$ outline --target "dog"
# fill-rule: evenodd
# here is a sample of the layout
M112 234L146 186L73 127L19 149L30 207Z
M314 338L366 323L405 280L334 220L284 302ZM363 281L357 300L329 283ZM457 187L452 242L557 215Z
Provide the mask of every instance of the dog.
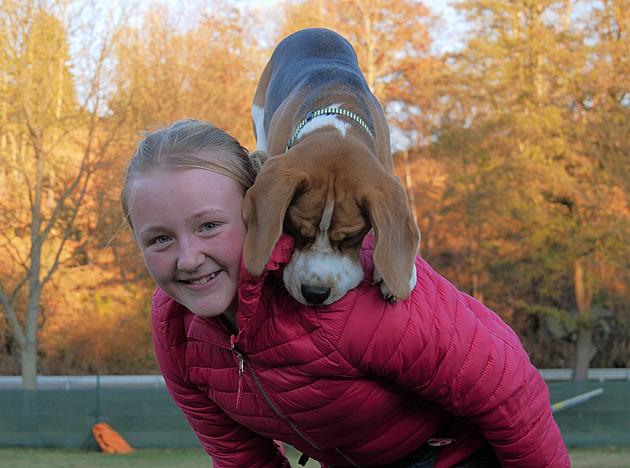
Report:
M382 106L372 93L359 67L356 54L350 43L340 35L327 29L313 28L294 33L279 43L261 75L253 101L252 117L257 146L252 155L266 159L254 184L246 193L242 206L243 218L247 228L244 243L244 264L249 272L258 276L265 270L273 248L284 230L295 239L293 255L282 275L289 294L305 305L328 305L338 300L362 281L364 275L359 255L364 237L373 229L374 235L374 284L379 284L384 299L393 302L406 299L416 284L415 258L420 240L420 233L408 205L406 191L394 173L389 130Z

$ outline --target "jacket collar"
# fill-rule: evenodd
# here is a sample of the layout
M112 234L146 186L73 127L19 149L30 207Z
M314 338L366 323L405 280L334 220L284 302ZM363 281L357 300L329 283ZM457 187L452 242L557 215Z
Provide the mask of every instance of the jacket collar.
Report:
M236 316L239 332L235 342L244 346L248 338L256 334L262 323L269 318L267 311L262 308L261 301L264 293L263 288L267 279L271 276L281 280L284 266L290 261L294 243L293 238L286 234L282 234L271 254L270 259L265 270L261 276L253 276L246 268L243 261L241 261L240 279L238 290L238 311Z
M204 318L192 315L187 324L187 337L211 343L229 349L235 343L242 343L247 341L247 337L255 334L261 324L267 317L264 310L258 311L265 281L269 275L282 278L283 268L290 260L293 249L293 237L283 234L273 250L265 272L259 277L250 274L241 259L241 270L238 291L239 308L237 314L237 320L239 331L237 338L231 338L232 333L218 317Z

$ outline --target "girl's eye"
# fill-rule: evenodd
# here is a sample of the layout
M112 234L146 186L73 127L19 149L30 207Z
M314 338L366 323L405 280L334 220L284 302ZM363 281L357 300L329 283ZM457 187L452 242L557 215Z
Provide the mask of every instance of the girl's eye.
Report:
M151 243L159 245L167 243L170 239L169 237L165 235L163 235L156 237Z
M203 225L202 226L202 230L205 231L211 231L215 229L216 229L217 225L216 223L207 223Z

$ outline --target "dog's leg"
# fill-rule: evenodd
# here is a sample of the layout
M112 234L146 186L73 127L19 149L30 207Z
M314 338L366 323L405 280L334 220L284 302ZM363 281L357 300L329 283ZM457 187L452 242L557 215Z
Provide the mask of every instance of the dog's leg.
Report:
M254 105L252 107L252 118L255 131L256 143L256 151L267 151L267 138L264 129L264 108Z

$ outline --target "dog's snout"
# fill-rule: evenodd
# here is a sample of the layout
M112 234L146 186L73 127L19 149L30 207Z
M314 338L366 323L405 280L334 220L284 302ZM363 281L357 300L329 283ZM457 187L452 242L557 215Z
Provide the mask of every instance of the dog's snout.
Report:
M301 285L301 292L304 298L308 303L313 304L319 305L323 304L330 295L331 291L331 287L319 287L315 286Z

